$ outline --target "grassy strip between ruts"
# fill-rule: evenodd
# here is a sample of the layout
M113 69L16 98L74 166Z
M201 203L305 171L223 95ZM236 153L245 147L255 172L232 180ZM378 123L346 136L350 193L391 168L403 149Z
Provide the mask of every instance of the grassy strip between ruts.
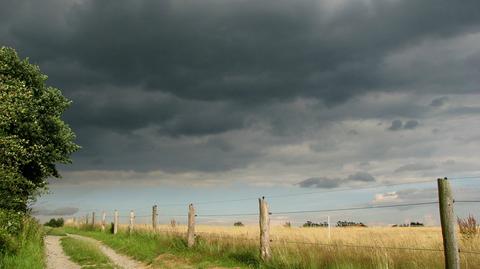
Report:
M94 243L69 237L65 237L61 239L61 244L65 252L73 261L82 266L82 268L103 269L109 269L118 268L111 262L109 258L102 253L98 246L97 247Z

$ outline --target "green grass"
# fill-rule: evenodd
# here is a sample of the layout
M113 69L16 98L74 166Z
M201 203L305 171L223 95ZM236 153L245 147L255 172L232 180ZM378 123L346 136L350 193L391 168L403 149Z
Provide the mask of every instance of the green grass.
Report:
M41 227L34 219L26 218L22 226L22 230L15 239L17 246L16 251L0 254L0 268L10 269L17 268L39 269L43 269L45 264L44 259L43 237L44 233Z
M107 232L95 231L87 231L71 228L66 228L67 233L74 233L94 238L101 241L112 248L112 249L146 263L167 268L176 268L182 266L190 266L190 268L208 268L216 266L227 267L252 268L258 268L259 262L257 256L257 248L253 245L249 248L241 247L241 249L235 248L235 245L225 248L199 240L195 248L191 249L188 248L184 239L178 236L151 233L147 232L136 232L131 235L121 231L115 236ZM166 258L156 259L161 255L166 255ZM169 267L168 264L176 263L176 266ZM172 259L172 255L177 258Z
M73 261L82 266L82 268L103 269L110 269L117 268L110 260L107 256L104 255L98 247L93 243L82 240L69 237L65 237L61 239L61 244L65 252Z
M44 226L44 230L46 235L62 236L66 236L67 235L63 227L55 228L50 227L46 226Z

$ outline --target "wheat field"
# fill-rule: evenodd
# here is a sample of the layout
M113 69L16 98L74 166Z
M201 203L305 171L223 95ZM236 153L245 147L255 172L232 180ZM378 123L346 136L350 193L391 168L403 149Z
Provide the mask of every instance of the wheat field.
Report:
M443 262L441 227L332 227L329 238L328 228L312 228L272 226L270 234L273 256L272 264L278 264L278 268L443 268ZM250 225L240 227L224 226L196 225L195 231L199 244L204 248L209 248L212 252L226 249L241 252L251 249L258 248L259 240L258 226ZM467 239L458 234L461 253L462 268L480 268L480 240L478 236ZM187 229L187 225L178 225L174 227L167 225L159 225L154 232L151 225L141 224L135 224L135 231L143 233L157 233L172 236L185 236ZM128 225L123 224L119 227L122 231L127 229Z

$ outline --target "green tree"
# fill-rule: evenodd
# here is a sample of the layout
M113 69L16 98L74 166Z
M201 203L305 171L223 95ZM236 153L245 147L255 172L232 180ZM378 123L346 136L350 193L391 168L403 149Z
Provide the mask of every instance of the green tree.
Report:
M75 136L71 129L61 118L62 114L69 106L71 102L63 96L60 90L46 85L47 76L41 73L39 67L30 63L27 59L21 60L13 48L1 47L0 52L0 193L0 209L13 210L19 212L26 212L28 208L28 201L36 197L40 191L45 189L48 177L60 177L55 164L62 163L71 163L70 155L80 147L74 143Z

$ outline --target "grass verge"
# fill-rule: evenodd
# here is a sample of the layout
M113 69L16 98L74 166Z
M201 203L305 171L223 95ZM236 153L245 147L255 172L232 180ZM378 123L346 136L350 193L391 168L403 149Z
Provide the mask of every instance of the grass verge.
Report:
M117 268L110 260L107 256L104 255L98 247L93 243L82 240L76 239L69 237L65 237L61 239L61 244L65 252L73 261L82 266L82 268L103 269L110 269Z
M15 246L15 250L2 253L0 253L0 268L6 268L4 269L15 268L43 269L45 264L44 257L44 252L43 237L44 233L43 230L36 220L26 216L23 221L20 233L14 238Z
M185 240L181 236L138 231L130 235L123 231L114 236L112 234L99 231L87 231L66 227L67 233L74 233L94 238L101 241L113 249L140 261L150 264L155 268L233 268L258 268L258 260L256 257L256 247L239 249L235 248L225 248L219 249L219 246L211 245L200 239L197 245L194 249L188 249Z

